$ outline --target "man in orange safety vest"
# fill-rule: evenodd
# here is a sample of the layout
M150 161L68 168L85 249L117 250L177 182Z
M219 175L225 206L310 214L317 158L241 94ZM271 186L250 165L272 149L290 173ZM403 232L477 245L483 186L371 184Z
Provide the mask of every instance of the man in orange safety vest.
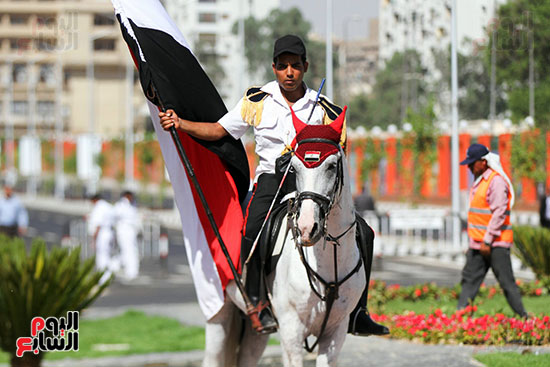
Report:
M462 271L462 289L458 302L457 309L463 309L475 298L489 268L493 269L494 274L503 290L507 300L514 312L523 317L527 316L513 273L510 256L510 249L513 244L513 233L510 221L510 211L514 201L514 194L513 187L508 177L502 168L498 154L490 152L488 148L480 144L472 144L467 151L467 157L459 164L467 165L475 179L470 192L470 207L468 213L468 225L469 247L466 256L466 263Z

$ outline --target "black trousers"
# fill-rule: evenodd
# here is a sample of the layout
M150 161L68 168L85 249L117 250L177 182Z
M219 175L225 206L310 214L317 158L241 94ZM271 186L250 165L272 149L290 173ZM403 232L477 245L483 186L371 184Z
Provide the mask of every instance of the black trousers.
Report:
M248 256L255 240L267 215L270 206L273 201L281 179L281 175L269 174L265 173L260 175L254 189L253 194L249 202L245 217L245 222L241 244L241 263L244 267L244 262ZM258 247L254 252L248 265L245 287L247 294L251 297L253 302L257 302L258 299L265 299L265 293L261 276L261 261L260 250ZM275 207L286 194L295 190L295 179L293 175L288 175L280 191L275 203Z
M525 316L526 312L522 302L521 295L513 274L510 256L510 249L501 247L492 247L490 258L486 258L482 256L479 250L469 249L466 255L466 263L462 271L462 281L461 279L462 290L458 302L457 309L462 309L466 307L470 301L474 300L484 279L489 268L492 268L493 272L499 283L511 308L520 316Z
M0 234L3 234L9 237L14 237L18 236L18 226L16 225L12 225L14 226L0 226Z

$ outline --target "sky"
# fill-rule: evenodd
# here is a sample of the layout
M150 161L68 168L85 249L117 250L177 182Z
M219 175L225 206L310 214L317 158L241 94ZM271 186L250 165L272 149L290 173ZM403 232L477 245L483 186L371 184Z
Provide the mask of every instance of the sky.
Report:
M368 19L378 17L378 12L379 0L333 0L333 11L334 17L333 30L333 34L337 37L341 39L345 37L349 40L368 37ZM316 33L324 37L326 30L326 0L281 0L283 10L293 7L298 7L306 19L312 23L314 33Z

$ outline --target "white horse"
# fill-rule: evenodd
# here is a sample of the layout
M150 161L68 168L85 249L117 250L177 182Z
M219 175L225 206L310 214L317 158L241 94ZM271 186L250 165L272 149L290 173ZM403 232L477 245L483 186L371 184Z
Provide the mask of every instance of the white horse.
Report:
M271 294L272 307L279 323L279 331L283 352L284 367L299 367L303 365L303 349L307 338L315 340L312 347L318 346L316 367L335 366L347 332L349 315L356 305L365 286L365 273L361 269L361 257L356 242L356 229L355 214L349 182L346 160L343 151L338 144L345 112L331 125L318 126L302 124L294 116L297 129L297 146L291 164L296 173L296 184L297 190L289 223L293 236L286 236L286 241L275 270L268 278L268 283L272 285ZM244 311L245 305L233 281L226 289L226 303L220 312L207 323L204 367L219 367L236 365L242 367L256 366L264 350L268 339L268 335L256 335L247 319L243 333L239 334L241 322L235 316L235 305Z

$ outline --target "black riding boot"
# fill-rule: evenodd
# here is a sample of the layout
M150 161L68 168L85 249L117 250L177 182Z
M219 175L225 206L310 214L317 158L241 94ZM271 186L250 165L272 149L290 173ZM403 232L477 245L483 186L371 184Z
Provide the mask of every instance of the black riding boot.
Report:
M366 285L358 304L355 309L351 312L348 327L348 333L361 336L378 335L386 335L390 333L387 327L377 323L372 320L367 309L368 289L373 256L374 232L367 224L362 217L356 215L357 220L356 237L357 242L363 261L366 277Z
M259 251L259 249L254 253L247 266L247 274L245 284L245 290L252 303L257 310L262 327L254 329L261 334L269 334L277 331L278 325L269 306L263 285L263 277L261 267L261 261ZM251 242L245 237L242 241L242 251L247 244L244 242ZM251 243L246 252L241 253L246 254L250 251Z

